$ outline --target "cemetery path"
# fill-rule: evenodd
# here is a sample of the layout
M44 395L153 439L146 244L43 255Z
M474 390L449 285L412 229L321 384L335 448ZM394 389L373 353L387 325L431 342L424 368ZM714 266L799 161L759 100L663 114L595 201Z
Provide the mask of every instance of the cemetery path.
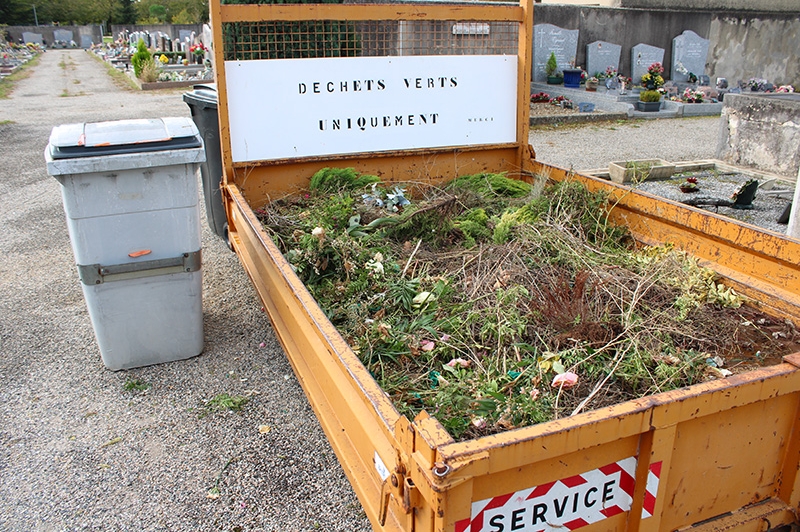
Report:
M721 125L719 116L708 117L630 120L555 127L533 128L528 141L534 148L538 160L560 167L581 170L608 168L608 162L658 158L673 162L679 162L714 158Z
M243 269L224 243L202 221L205 353L190 360L121 372L110 372L102 366L74 264L57 181L47 175L43 154L52 127L65 123L191 115L180 90L139 92L120 88L86 51L51 50L0 106L0 282L0 502L0 529L7 531L54 530L148 530L191 531L232 530L360 532L371 529L275 337ZM597 167L617 159L658 157L674 160L711 156L715 127L712 119L682 120L532 131L531 141L543 161L578 168ZM208 410L207 401L222 394L250 399L239 414Z

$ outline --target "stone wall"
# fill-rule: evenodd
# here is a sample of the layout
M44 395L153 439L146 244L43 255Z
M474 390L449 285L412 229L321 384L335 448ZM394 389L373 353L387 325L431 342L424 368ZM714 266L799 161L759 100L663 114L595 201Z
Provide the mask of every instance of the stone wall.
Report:
M726 95L721 116L720 136L715 156L721 160L732 164L746 166L778 174L793 179L800 169L800 94L750 94L745 93Z
M72 32L74 42L80 47L85 44L98 44L102 43L102 31L101 26L97 25L73 26L37 26L8 26L4 28L5 32L9 35L14 42L18 43L21 41L23 33L41 34L44 41L49 47L56 40L53 33L61 31L67 31Z
M672 39L687 29L710 41L706 71L710 78L725 77L734 85L738 79L764 78L774 83L800 85L800 17L796 11L792 14L741 12L655 10L537 4L534 9L534 24L547 23L571 30L578 29L580 33L576 60L578 65L586 65L586 44L600 40L622 45L620 72L630 75L631 69L630 49L637 44L644 43L665 49L664 62L668 74L672 59Z
M800 13L791 18L778 15L761 15L752 17L744 15L718 15L712 19L708 37L711 41L707 63L707 73L713 80L717 77L725 77L730 81L754 77L763 78L778 84L792 84L800 90Z
M792 13L797 15L800 10L797 0L761 0L757 1L749 0L615 0L613 4L616 7L651 9L703 10L727 11L731 10L746 11Z

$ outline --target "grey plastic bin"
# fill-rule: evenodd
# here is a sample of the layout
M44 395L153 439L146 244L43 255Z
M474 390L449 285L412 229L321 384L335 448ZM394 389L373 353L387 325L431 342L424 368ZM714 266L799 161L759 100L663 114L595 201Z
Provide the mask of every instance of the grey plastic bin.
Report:
M191 92L184 93L183 99L189 107L194 121L203 139L206 152L206 162L201 165L201 171L207 218L208 224L214 233L227 240L227 217L221 195L220 185L222 178L222 160L218 113L218 95L215 83L196 84Z
M199 166L205 159L202 141L193 122L186 117L62 125L53 129L45 153L48 172L60 182L70 239L87 305L104 364L111 370L126 369L188 358L200 354L203 348L200 218L197 182Z

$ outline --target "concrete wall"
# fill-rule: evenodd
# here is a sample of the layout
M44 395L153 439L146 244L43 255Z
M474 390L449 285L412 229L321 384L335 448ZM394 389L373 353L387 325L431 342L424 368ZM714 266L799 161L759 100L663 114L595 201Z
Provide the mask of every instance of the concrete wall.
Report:
M665 49L664 64L668 74L672 63L672 39L687 29L710 41L706 72L711 78L726 77L731 84L754 77L764 78L774 83L800 85L800 14L760 13L629 9L581 6L537 4L534 9L534 24L547 23L571 30L579 29L579 40L576 60L579 65L586 66L586 45L599 39L622 45L620 72L631 75L630 52L635 44L644 43ZM800 0L792 0L796 5L800 5Z
M707 72L711 79L718 77L725 77L732 82L739 79L748 79L752 77L763 78L778 84L793 84L800 90L800 15L790 18L777 15L762 15L751 17L740 15L719 15L712 20L708 37L711 41L707 63Z
M82 35L90 36L93 44L102 44L102 31L101 26L97 25L73 26L33 26L8 26L4 29L11 37L13 41L18 43L22 38L22 34L28 32L37 34L41 34L47 45L51 45L55 41L54 36L54 31L60 30L73 31L73 39L80 47Z
M800 4L795 0L761 0L757 1L751 0L614 0L614 7L623 7L649 9L703 10L746 11L791 13L800 14Z
M775 94L771 95L742 93L726 95L721 116L720 136L715 157L728 163L750 167L782 175L791 179L798 175L800 168L800 94L786 95Z

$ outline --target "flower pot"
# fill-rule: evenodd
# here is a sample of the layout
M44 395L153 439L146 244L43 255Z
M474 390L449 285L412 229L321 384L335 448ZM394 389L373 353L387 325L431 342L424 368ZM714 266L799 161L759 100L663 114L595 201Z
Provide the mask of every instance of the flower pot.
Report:
M582 71L581 69L563 69L564 81L564 86L568 88L579 88L580 86Z
M681 186L679 187L681 191L681 192L688 193L698 192L699 188L696 186Z
M598 86L598 82L596 81L587 80L585 83L585 87L586 91L588 91L592 92L596 91Z
M547 84L556 85L558 85L562 83L563 79L561 76L547 76Z
M657 112L660 110L661 102L647 102L637 101L637 106L638 110L644 112Z

